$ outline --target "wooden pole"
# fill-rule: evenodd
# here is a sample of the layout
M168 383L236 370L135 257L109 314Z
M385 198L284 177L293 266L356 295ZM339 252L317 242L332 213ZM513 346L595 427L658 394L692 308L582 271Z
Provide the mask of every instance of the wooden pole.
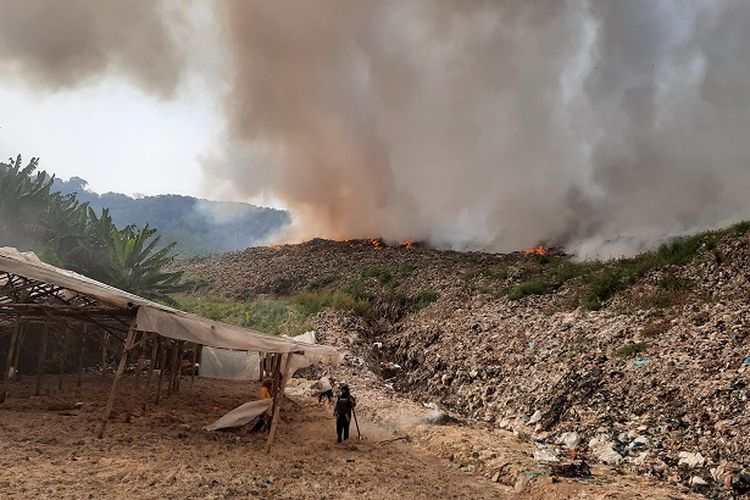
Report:
M133 411L136 404L135 402L139 395L140 384L141 374L142 373L145 360L144 351L142 348L139 348L139 354L137 362L136 367L135 379L133 388L131 392L131 397L128 406L126 417L126 422L130 423Z
M175 392L176 388L176 379L178 348L177 342L173 342L170 355L170 375L168 389L167 394L171 395Z
M191 377L190 382L192 387L194 383L195 374L197 361L198 348L198 344L193 344L192 358Z
M80 389L82 384L83 362L85 351L86 333L87 335L88 325L84 324L83 327L84 334L80 338L80 346L78 359L77 374L76 385L77 393L80 394Z
M132 345L135 332L134 331L135 321L132 322L130 327L124 344L122 353L114 378L106 405L101 424L98 434L98 438L103 438L107 422L111 414L116 394L117 386L122 375L128 358L128 352Z
M270 454L271 448L275 435L278 424L280 409L281 395L283 394L282 377L282 369L286 368L288 354L284 353L280 357L274 369L274 386L275 390L273 400L273 406L271 427L265 450L267 454Z
M159 341L156 335L152 340L152 347L149 366L149 369L146 380L146 390L150 389L151 378L152 380L153 372L156 367L156 362L159 346Z
M20 353L21 347L26 335L28 328L22 328L19 332L19 336L15 346L14 359L12 365L14 368L16 374L18 373Z
M109 334L105 332L104 337L104 341L102 345L101 352L101 370L102 374L106 373L107 357L107 348L106 346L109 338Z
M59 370L58 387L58 391L63 391L63 379L65 364L65 359L67 352L67 337L65 334L65 330L61 328L60 334L62 335L61 344L61 349L59 361Z
M34 395L38 397L41 393L41 387L42 379L48 344L49 330L49 323L45 322L42 333L42 345L38 360L37 378L36 381Z
M4 373L3 389L0 395L0 403L4 403L6 399L11 371L14 368L12 364L16 345L21 327L20 324L20 319L17 319L13 330L6 358L6 363Z
M160 367L160 371L158 379L157 386L155 401L155 405L159 403L163 377L164 375L167 357L167 347L165 344L161 344Z

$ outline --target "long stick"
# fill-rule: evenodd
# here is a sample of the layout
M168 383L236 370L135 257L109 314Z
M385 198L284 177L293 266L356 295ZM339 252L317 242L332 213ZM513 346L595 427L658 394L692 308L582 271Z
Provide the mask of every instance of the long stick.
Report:
M356 411L354 407L352 407L352 411L358 435L358 440L361 440L362 438L356 415Z
M167 348L166 344L161 344L160 367L160 371L158 379L157 386L155 401L155 405L159 403L163 377L164 375L167 357Z
M62 347L60 355L58 386L58 391L62 391L63 387L63 379L65 363L65 357L67 353L68 338L65 334L65 330L61 329L60 333L62 336L61 344L62 342Z
M101 425L98 436L101 439L104 435L105 428L112 411L118 383L123 373L127 360L129 348L131 348L134 336L134 330L135 322L133 322L130 327L124 344L122 354L115 375L102 419Z
M78 360L77 373L76 386L77 392L80 396L80 389L82 384L83 362L85 350L85 345L88 325L84 324L83 327L83 336L80 337L80 346Z
M140 383L141 375L143 368L145 357L143 349L139 348L139 354L137 362L136 367L135 379L133 388L131 392L131 397L128 406L126 417L126 422L130 423L133 411L136 404L136 400L139 396Z
M191 377L190 382L192 387L194 383L194 379L195 375L197 361L198 345L199 344L194 344L192 354L192 358Z
M271 448L275 435L278 424L281 396L283 393L282 370L286 368L286 365L288 354L284 352L280 357L274 369L274 386L275 390L273 402L273 414L271 427L265 450L267 454L270 454Z
M39 355L38 362L37 377L35 387L34 395L39 396L41 392L42 379L48 344L49 330L49 323L45 322L42 333L42 347Z
M20 328L20 319L17 319L14 328L11 338L6 358L5 372L4 374L3 389L0 395L0 403L4 403L6 399L11 371L14 367L12 365L15 349L19 334Z
M103 375L106 371L107 359L107 348L106 346L108 341L109 335L110 334L106 333L104 335L104 342L102 343L101 352L101 371Z

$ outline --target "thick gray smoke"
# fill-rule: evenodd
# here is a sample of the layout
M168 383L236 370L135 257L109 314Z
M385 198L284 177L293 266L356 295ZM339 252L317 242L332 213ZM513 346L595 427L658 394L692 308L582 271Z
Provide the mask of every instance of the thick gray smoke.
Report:
M750 141L744 139L750 124L750 20L750 3L742 1L490 1L387 0L383 1L264 2L238 0L221 4L233 54L234 86L227 106L234 149L225 162L211 162L213 179L219 172L244 195L270 194L287 202L299 220L298 228L304 236L359 237L379 235L392 239L428 239L436 243L512 249L542 241L568 244L585 253L629 251L667 236L750 216Z
M565 245L585 255L628 253L674 235L750 217L750 74L750 2L743 0L379 0L274 0L227 0L214 4L232 64L212 66L198 46L184 43L187 21L169 0L67 0L0 0L0 66L58 89L114 72L159 95L171 94L187 61L216 77L217 96L229 85L226 107L228 125L226 152L205 162L211 184L223 183L243 197L269 197L286 203L297 219L295 237L323 236L339 238L382 236L389 240L424 239L436 244L509 250L542 242Z
M174 32L179 30L182 21L179 12L167 8L161 0L0 0L0 69L17 73L45 88L66 88L75 86L106 73L124 75L149 91L166 97L174 91L179 80L183 56L174 41Z

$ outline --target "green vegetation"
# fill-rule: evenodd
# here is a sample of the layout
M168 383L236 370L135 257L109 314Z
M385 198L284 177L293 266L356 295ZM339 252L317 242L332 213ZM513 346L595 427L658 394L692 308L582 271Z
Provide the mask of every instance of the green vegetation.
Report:
M570 280L581 278L581 286L578 292L578 297L572 307L580 306L589 310L596 310L617 293L629 287L653 270L687 264L700 252L704 250L714 251L718 263L723 260L723 256L717 255L716 246L721 238L729 234L742 235L750 231L750 221L737 224L727 229L718 231L709 231L690 236L679 238L661 246L657 250L634 257L604 262L595 261L576 263L568 260L537 256L530 258L522 264L524 280L504 292L505 296L510 300L518 300L531 295L541 295L551 293ZM677 277L674 273L668 273L659 281L659 289L643 299L641 304L647 307L667 307L680 303L689 289L691 284L689 280ZM464 280L473 279L476 275L471 270L461 275Z
M438 300L440 296L439 293L431 289L422 290L415 298L417 308L420 309L427 307L430 304Z
M182 309L210 319L240 326L253 328L266 333L294 336L309 330L313 327L312 319L317 313L326 308L348 311L363 317L372 317L373 307L369 300L355 297L345 291L325 291L323 292L304 292L289 297L260 299L247 302L235 302L225 299L205 295L179 294L175 296L177 304Z
M648 338L654 338L659 336L667 332L670 328L669 322L665 321L659 321L661 322L656 322L645 325L641 332L641 336Z
M373 279L381 284L386 285L391 285L395 283L393 272L391 270L383 268L366 268L361 271L361 277L364 279Z
M614 352L614 356L618 358L629 358L646 351L649 346L647 343L641 342L637 342L635 343L629 343L619 348Z
M37 173L38 159L34 158L23 167L21 155L0 165L0 246L13 246L23 250L32 250L44 261L76 271L98 280L151 299L171 302L170 294L184 289L181 273L165 272L164 268L173 258L174 243L160 247L161 239L156 230L147 224L143 227L131 226L116 228L106 208L98 215L85 203L80 203L74 195L62 195L52 190L54 179L42 171Z
M82 203L86 203L97 212L104 208L109 210L117 227L132 225L142 226L147 223L159 230L165 240L179 242L175 248L182 255L198 255L244 249L265 239L274 232L291 222L290 214L286 211L260 207L245 203L209 201L186 196L172 195L144 196L135 198L117 193L98 194L87 189L87 182L83 179L75 177L67 181L55 179L51 190L75 196Z

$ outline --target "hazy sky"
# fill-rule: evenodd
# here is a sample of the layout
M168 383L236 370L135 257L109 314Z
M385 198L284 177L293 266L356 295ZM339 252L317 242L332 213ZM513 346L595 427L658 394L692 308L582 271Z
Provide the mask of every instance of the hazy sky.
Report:
M116 70L81 77L71 85L42 85L17 66L0 72L0 157L4 159L19 153L25 157L40 156L42 168L62 178L77 176L86 179L94 191L151 194L171 193L213 196L219 196L201 170L201 159L216 153L223 132L222 105L223 88L221 79L206 76L220 74L225 52L212 7L206 2L193 2L179 7L189 20L190 29L171 33L179 41L180 49L192 55L183 63L182 76L173 96L161 96ZM24 43L46 43L45 36L26 28ZM67 43L81 27L60 28L59 38ZM19 6L16 0L0 1L0 6L8 10ZM67 3L67 11L79 17L84 11L75 11L78 1ZM82 19L83 23L101 22L101 12L97 12L98 19ZM115 17L115 22L132 31L125 19L121 24ZM50 13L50 5L41 3L44 13Z
M184 89L175 100L161 100L145 94L122 81L104 80L83 88L50 93L36 91L20 82L0 78L0 153L3 158L20 153L26 157L39 156L43 168L63 178L78 176L88 180L92 189L99 192L109 191L150 194L174 193L200 195L201 173L199 161L213 146L221 127L216 98L200 88Z

